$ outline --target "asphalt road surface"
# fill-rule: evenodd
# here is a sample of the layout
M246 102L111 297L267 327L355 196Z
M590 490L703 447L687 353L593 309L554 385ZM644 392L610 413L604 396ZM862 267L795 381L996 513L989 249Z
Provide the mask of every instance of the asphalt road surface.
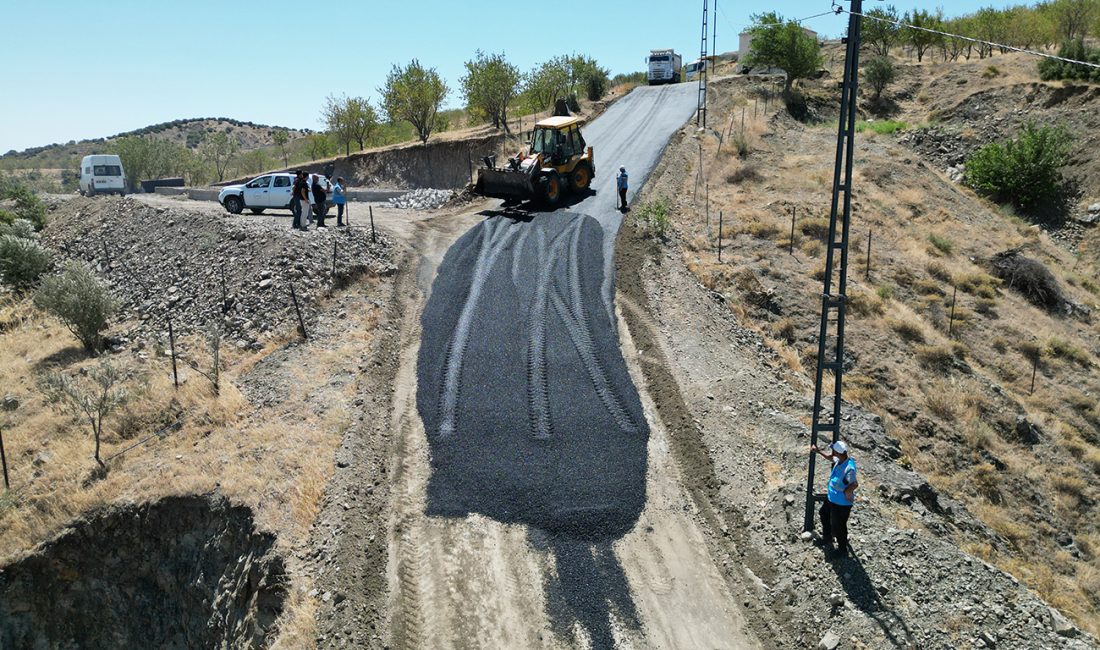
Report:
M622 625L637 626L633 597L610 544L634 528L646 502L648 424L619 347L613 308L613 245L622 216L616 209L615 175L620 165L629 169L632 196L653 169L672 134L694 115L697 86L683 85L638 88L584 129L585 139L596 149L595 194L565 209L524 218L509 214L491 215L460 238L443 258L422 318L422 336L417 363L417 406L430 449L431 474L427 488L427 515L441 517L485 516L504 523L523 524L544 534L556 560L556 581L548 585L547 609L559 630L581 624L595 648L612 647L611 616Z

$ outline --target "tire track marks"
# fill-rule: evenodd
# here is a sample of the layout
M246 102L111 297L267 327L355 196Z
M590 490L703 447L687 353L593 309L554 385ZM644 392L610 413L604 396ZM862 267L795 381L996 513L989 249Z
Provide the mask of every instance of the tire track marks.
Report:
M440 403L440 423L437 435L444 438L455 434L457 408L459 396L463 361L468 348L471 327L481 296L483 287L491 272L500 253L515 234L518 229L505 227L502 219L486 221L483 227L482 242L474 269L468 294L446 354L444 381ZM501 228L506 228L504 235L498 238Z
M536 439L548 439L552 434L552 423L546 360L547 308L553 273L566 240L565 236L569 231L579 232L581 220L574 217L568 226L555 236L547 253L544 231L540 229L537 234L537 255L539 274L529 312L529 326L527 360L527 386L528 408L532 436Z

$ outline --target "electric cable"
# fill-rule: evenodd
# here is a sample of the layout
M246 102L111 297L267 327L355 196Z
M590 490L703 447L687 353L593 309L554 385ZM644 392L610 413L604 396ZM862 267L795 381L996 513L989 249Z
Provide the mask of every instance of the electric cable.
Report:
M1029 55L1093 68L1100 69L1100 64L1077 60L1009 45L923 27L916 26L902 22L858 12L852 12L839 5L833 0L834 13L845 13L880 22L894 25L901 28L911 29L989 46L1017 52Z

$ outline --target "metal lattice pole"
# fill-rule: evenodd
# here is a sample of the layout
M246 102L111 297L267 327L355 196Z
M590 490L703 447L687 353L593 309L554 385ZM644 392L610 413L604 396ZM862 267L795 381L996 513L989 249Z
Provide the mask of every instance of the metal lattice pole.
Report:
M710 0L703 0L702 29L698 95L697 118L696 124L701 128L706 128L707 94L707 59L709 54L708 37L709 4Z
M843 78L831 207L820 325L812 418L811 445L817 446L820 433L830 433L833 442L840 438L849 231L852 207L852 183L861 27L862 0L852 0L849 21L845 67ZM810 451L807 476L804 531L813 530L815 452ZM826 370L831 371L833 400L829 423L822 421L823 396ZM835 347L830 351L830 316L835 313ZM836 255L837 251L840 255L838 269ZM835 270L837 277L835 287L833 280Z

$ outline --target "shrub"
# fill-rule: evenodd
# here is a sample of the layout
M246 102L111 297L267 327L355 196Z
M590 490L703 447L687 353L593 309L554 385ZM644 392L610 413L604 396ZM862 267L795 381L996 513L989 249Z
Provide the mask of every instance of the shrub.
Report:
M976 151L966 163L965 180L972 188L992 196L995 200L1009 202L1024 210L1030 211L1053 204L1061 205L1065 198L1064 183L1060 169L1067 164L1071 139L1067 131L1061 127L1039 126L1031 123L1026 125L1015 140L1004 143L991 143Z
M1053 338L1048 341L1047 347L1050 356L1072 362L1077 364L1084 368L1088 368L1092 366L1092 361L1088 353L1082 348L1065 339Z
M1039 65L1039 72L1042 80L1047 81L1059 79L1068 80L1075 80L1100 81L1100 69L1089 67L1052 59L1042 61ZM1058 55L1063 58L1094 63L1100 63L1100 49L1094 49L1087 46L1083 39L1066 40L1061 45Z
M12 236L24 239L37 239L37 234L33 225L30 221L23 219L14 219L9 222L0 221L0 236Z
M874 92L873 101L877 102L881 97L882 93L896 80L897 72L892 60L886 56L877 56L868 60L864 67L865 81Z
M815 218L805 219L798 223L798 228L801 233L808 237L813 237L822 240L827 240L829 233L830 219L821 217L823 218Z
M949 346L939 345L920 345L915 348L915 354L918 361L922 366L930 370L946 373L954 367L956 356L956 350Z
M737 184L745 182L754 182L760 180L761 176L756 166L749 164L745 164L729 174L726 179L729 184Z
M953 283L953 276L949 269L941 263L937 261L930 261L926 267L927 272L934 278L943 282Z
M856 129L858 133L869 131L879 135L890 135L907 128L907 124L905 122L889 120L882 120L878 121L861 121L857 122Z
M34 285L50 266L50 255L48 251L32 238L19 237L12 234L0 235L0 279L17 290L24 290Z
M932 233L928 235L928 240L936 250L946 255L952 255L954 250L954 242L944 237Z
M923 343L925 340L925 334L923 328L918 324L910 321L897 319L887 319L887 325L906 341Z
M47 210L45 205L36 195L23 185L14 184L6 187L0 194L0 198L13 200L15 204L13 214L16 219L23 219L33 224L35 230L40 230L45 226Z
M1001 72L997 66L991 65L986 68L986 70L982 72L982 77L986 79L991 79L1001 75Z
M886 301L892 299L894 294L894 288L889 285L881 285L876 288L876 294L881 300Z
M669 214L670 205L666 199L658 199L642 204L638 210L638 222L652 235L664 238L667 234L671 227L671 220Z
M1030 302L1049 311L1061 309L1067 302L1059 283L1051 271L1038 261L1022 256L1019 249L1013 249L995 255L990 262L994 274L1005 282L1007 286L1023 294Z
M854 315L862 317L880 315L886 310L882 300L873 294L865 291L856 291L848 294L848 312Z
M744 158L752 153L752 146L747 136L740 133L735 133L730 139L730 146L732 151L736 153L739 158Z
M16 220L16 216L12 213L6 210L0 209L0 224L9 224Z
M106 329L107 323L117 309L117 303L109 294L106 288L87 267L76 263L68 263L60 274L45 278L35 297L35 305L61 320L88 351L96 351L101 347L102 341L101 333Z

